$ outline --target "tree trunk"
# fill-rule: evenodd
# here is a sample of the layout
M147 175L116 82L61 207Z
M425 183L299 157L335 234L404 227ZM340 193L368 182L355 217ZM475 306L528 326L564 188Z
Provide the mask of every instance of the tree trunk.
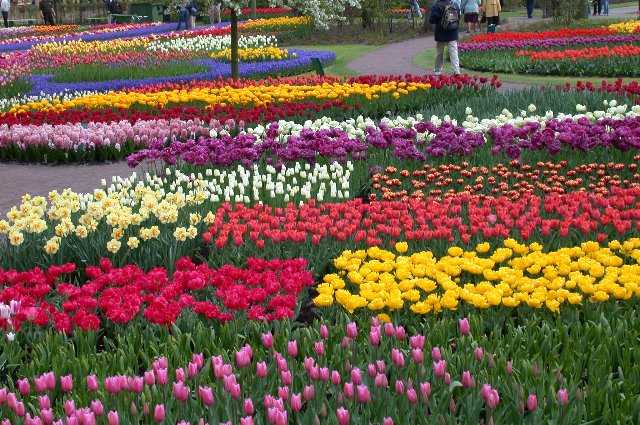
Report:
M252 6L252 18L255 19L257 18L257 4L256 0L252 0L251 4Z
M235 9L231 9L231 17L230 15L231 23L231 75L234 80L238 80L239 76L238 45L238 17Z

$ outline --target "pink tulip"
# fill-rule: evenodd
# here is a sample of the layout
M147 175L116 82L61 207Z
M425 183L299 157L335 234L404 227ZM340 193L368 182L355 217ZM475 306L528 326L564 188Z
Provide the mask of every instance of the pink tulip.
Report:
M506 372L509 376L510 375L513 373L513 365L511 360L508 360L506 366Z
M337 409L336 414L336 415L339 425L349 425L350 421L350 416L349 411L342 407L341 407Z
M356 385L358 385L362 383L362 378L360 369L356 367L355 367L353 368L352 368L350 373L351 379L352 382Z
M104 408L102 402L99 400L93 400L90 405L91 410L95 415L96 416L102 416L104 413Z
M229 392L232 398L237 400L238 399L240 398L241 392L241 388L239 384L234 384L236 385L232 385Z
M144 381L147 386L151 386L155 384L155 375L153 370L149 370L144 372Z
M108 425L119 425L119 416L117 411L110 411L107 415L107 417Z
M385 417L383 420L383 425L394 425L393 419L390 417Z
M564 406L568 405L569 401L569 395L567 389L562 388L558 390L557 395L557 399L558 403L562 406Z
M377 360L376 362L376 366L378 370L379 373L384 373L386 368L384 360Z
M412 349L424 349L425 340L426 338L422 335L414 335L410 337L410 345Z
M462 336L466 336L470 334L470 324L468 318L459 319L458 323L460 333Z
M9 419L3 419L0 423L0 425L12 425Z
M497 220L497 216L494 214L489 214L487 217L487 221L491 224L495 224Z
M377 374L377 370L375 364L371 363L370 363L367 368L368 375L371 377L375 377Z
M7 399L7 395L8 391L7 389L3 387L4 388L0 388L0 406L5 403Z
M98 391L99 387L98 380L96 376L94 375L88 375L86 378L87 389L92 392Z
M298 351L297 340L292 340L294 341L289 341L287 347L287 351L288 355L292 357L296 357L298 355Z
M314 352L319 356L320 356L324 355L325 349L324 344L322 341L318 341L314 343Z
M351 322L346 325L346 335L352 340L356 338L358 333L357 326L356 322Z
M26 409L24 403L22 402L18 402L13 410L14 410L14 413L19 417L24 417L26 413Z
M302 396L300 393L296 393L291 395L290 403L292 411L297 412L301 410L302 408Z
M191 378L195 377L198 373L199 372L199 368L197 364L193 362L189 362L188 364L187 371L188 377Z
M419 349L412 349L411 352L412 359L414 363L419 364L423 363L424 359L424 354L422 350L422 349L417 348Z
M447 371L444 376L443 381L446 385L450 385L451 383L451 377L449 373Z
M178 400L184 402L189 398L189 394L190 392L188 387L183 384L183 382L179 381L173 383L173 396Z
M342 346L340 347L344 349L349 347L352 341L350 337L344 336L342 340L340 345Z
M263 333L261 336L261 341L264 347L270 350L273 346L273 336L270 331L267 333Z
M536 394L531 393L533 394L529 394L529 395L526 402L527 410L530 411L535 411L537 408L538 403Z
M214 397L213 392L211 388L207 386L199 386L198 391L198 395L203 404L208 407L213 405L214 403Z
M63 407L64 411L67 416L71 416L75 413L76 409L74 400L70 399L64 402Z
M312 385L308 385L304 387L303 392L303 397L305 401L309 401L315 398L315 387Z
M255 411L254 408L253 402L251 398L246 398L248 399L244 399L243 406L243 410L245 415L253 415L254 411Z
M64 392L71 392L73 389L73 379L72 375L67 375L65 376L60 377L61 389Z
M266 362L262 361L264 362L258 362L256 365L256 374L258 377L263 378L267 376L268 372Z
M252 416L245 416L247 417L242 417L240 420L240 425L254 425L254 420Z
M199 367L197 368L202 368L204 365L204 354L202 353L194 353L192 356L192 362L194 363Z
M344 396L347 398L353 398L354 396L354 384L351 382L345 382L343 389Z
M468 388L472 387L476 384L475 383L470 371L463 371L462 375L461 382L464 388Z
M286 400L288 400L289 394L289 388L285 386L281 387L278 387L278 395L281 399Z
M26 378L22 378L24 379L19 379L17 382L18 389L21 395L24 397L28 396L30 392L30 387L29 380Z
M439 347L433 347L431 353L432 359L435 361L440 361L442 358L441 352Z
M323 323L320 327L320 334L321 338L326 339L324 340L328 339L329 335L329 332L327 326L324 324Z
M405 363L405 361L404 356L402 352L395 348L393 348L391 354L391 359L394 365L398 367L404 367Z
M337 385L339 385L341 382L341 378L340 374L337 370L333 370L331 373L331 380L332 384Z
M397 394L404 394L404 387L405 389L404 382L401 380L396 380L395 383L395 390Z
M247 366L251 364L251 352L245 348L248 346L245 346L235 353L236 363L236 365L240 368L246 367Z
M374 384L376 388L384 388L388 387L388 382L387 378L385 374L377 374L374 380Z
M378 327L371 329L369 335L369 341L372 346L379 346L381 339L380 331Z
M329 369L325 367L320 367L319 370L320 380L324 382L326 382L329 380L330 374Z
M144 381L142 377L131 377L129 381L129 388L130 392L138 393L138 394L142 392L144 388Z
M287 386L292 384L293 376L291 371L287 370L288 371L281 371L280 374L281 379L283 383L283 384Z
M154 360L153 364L153 368L154 370L163 369L167 369L168 367L168 359L164 356Z
M305 357L303 363L304 368L309 372L311 371L311 370L315 365L315 361L313 358L309 357Z
M177 368L175 371L176 381L183 382L187 379L186 378L185 372L183 368Z
M409 388L407 391L407 397L408 401L412 404L416 404L418 400L418 396L417 393L414 388Z
M428 400L430 397L432 391L430 382L424 382L420 384L420 391L423 398L423 399Z
M390 337L394 335L395 333L395 329L393 324L391 323L385 323L384 326L384 331L386 336Z
M157 381L159 385L166 385L168 382L168 370L165 368L160 368L162 369L157 369L155 373Z
M439 378L444 378L446 371L446 361L444 360L440 360L438 361L433 363L433 371L435 376Z
M367 403L371 401L371 398L369 388L365 385L358 385L357 388L357 398L358 402L363 403Z
M50 408L43 408L45 409L41 409L40 414L42 421L45 425L50 425L52 424L54 419L54 415L52 409Z
M402 326L397 326L395 332L395 336L397 340L401 341L405 339L406 337L406 331L404 327Z
M54 373L52 372L48 372L44 374L44 378L46 382L47 388L47 389L51 391L55 390L56 386L56 377Z
M484 356L484 352L482 348L480 347L476 347L474 351L474 356L477 361L481 361L482 360Z
M155 406L154 411L154 421L157 423L162 423L165 419L165 408L164 404L159 404Z

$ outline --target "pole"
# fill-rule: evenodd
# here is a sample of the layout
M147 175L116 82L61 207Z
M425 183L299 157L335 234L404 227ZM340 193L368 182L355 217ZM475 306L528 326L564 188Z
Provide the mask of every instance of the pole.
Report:
M252 19L256 19L257 15L257 4L256 0L252 0L251 5L252 3Z
M238 18L236 10L232 7L231 11L231 74L232 78L236 81L239 77L238 48Z

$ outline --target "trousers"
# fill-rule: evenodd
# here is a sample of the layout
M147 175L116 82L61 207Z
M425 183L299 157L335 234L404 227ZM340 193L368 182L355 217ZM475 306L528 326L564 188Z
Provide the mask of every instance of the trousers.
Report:
M449 56L453 70L454 74L460 74L460 69L458 51L458 45L457 41L452 41L450 42L437 42L437 53L434 72L437 74L441 74L443 69L444 61L444 51L445 47L448 47Z

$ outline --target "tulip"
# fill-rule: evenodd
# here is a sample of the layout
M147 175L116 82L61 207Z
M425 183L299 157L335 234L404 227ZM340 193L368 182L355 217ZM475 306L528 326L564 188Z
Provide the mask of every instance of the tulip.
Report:
M418 396L417 393L414 388L408 388L406 393L408 401L412 404L416 404L418 400Z
M446 361L444 360L440 360L438 361L433 363L433 371L435 376L439 378L444 378L446 371Z
M428 400L431 394L431 386L430 382L424 382L420 384L420 391L422 395L423 399Z
M266 349L271 349L273 346L273 336L270 331L261 335L261 341L263 345Z
M308 385L304 387L303 392L303 397L305 401L309 401L315 398L315 387L312 385Z
M243 410L245 415L253 415L254 411L255 411L254 408L253 402L251 398L246 398L248 399L244 399L243 406Z
M73 379L72 375L67 375L65 376L60 377L61 389L64 392L71 392L73 388Z
M404 354L403 356L402 352L395 348L393 348L391 354L391 358L394 365L400 367L404 367L405 363Z
M321 367L320 369L319 367L319 372L320 380L324 382L328 381L329 379L329 369L325 367Z
M18 402L15 407L14 412L18 417L22 417L25 416L26 412L25 406L23 402Z
M214 403L214 397L213 392L211 388L207 386L199 386L198 391L198 395L203 404L208 407L212 406Z
M351 382L345 382L343 389L344 396L347 398L353 398L354 396L354 384Z
M339 425L349 425L350 421L350 416L349 411L342 407L341 407L337 409L336 414L336 415Z
M38 397L39 405L40 409L50 409L51 407L51 403L49 398L47 395L43 395ZM0 397L0 405L2 404L2 400Z
M329 332L327 327L325 324L321 324L320 329L320 334L321 338L326 339L324 340L328 339L329 335Z
M234 384L236 385L232 385L229 392L232 398L235 399L239 399L241 394L241 389L239 384Z
M179 381L173 383L173 396L178 400L184 402L189 398L189 388L184 385L183 382Z
M149 370L144 372L144 381L146 385L150 386L155 384L155 375L153 370Z
M240 418L240 425L254 425L254 420L252 416L248 416Z
M506 366L506 372L509 376L510 375L513 373L513 365L511 360L508 360Z
M357 328L357 324L355 322L351 322L346 325L346 333L347 337L353 340L357 337L358 332Z
M70 399L64 402L63 407L64 411L67 416L72 416L75 412L76 411L75 404L74 400Z
M388 381L386 375L382 374L377 374L375 377L374 381L374 385L378 388L384 388L388 387Z
M337 370L333 370L331 373L331 382L335 385L339 385L341 381L341 377L339 372Z
M195 377L198 374L199 368L197 364L193 362L189 362L188 364L187 371L188 377L191 378Z
M470 324L468 318L459 319L458 323L460 333L462 336L466 336L470 334Z
M395 332L396 339L400 341L404 340L406 337L406 331L403 326L397 326Z
M468 388L472 387L476 384L475 383L470 371L463 371L462 375L461 382L464 388Z
M538 405L537 398L536 394L531 393L533 394L529 394L529 395L526 402L527 410L532 412L536 410Z
M29 381L26 377L17 381L18 389L21 395L24 397L28 396L30 392L30 386Z
M424 348L425 340L426 338L422 335L414 335L410 337L410 345L412 349L422 349Z
M41 409L40 414L42 421L45 425L51 425L53 422L54 416L53 412L51 408L43 408L45 409Z
M287 370L288 371L281 371L280 374L281 379L284 385L291 385L292 383L293 376L291 371Z
M451 377L449 373L447 371L444 376L443 381L446 385L450 385L451 383Z
M404 394L404 382L401 380L396 380L395 383L395 389L396 393L400 394Z
M569 401L569 395L567 389L562 388L558 390L557 395L557 399L558 403L562 406L564 406L568 405Z
M289 396L289 387L285 386L281 387L278 387L278 396L283 400L287 400Z
M102 402L99 400L93 400L90 405L91 409L91 410L95 415L96 416L102 416L104 413L104 408Z
M261 378L267 377L268 371L266 362L262 361L263 362L258 362L256 365L256 375Z
M482 360L484 356L484 352L482 348L480 347L476 347L474 350L474 356L477 361L481 361Z
M287 351L288 355L292 357L296 357L298 355L298 351L297 340L292 340L294 341L289 341L287 347Z
M371 399L369 388L365 385L358 385L357 388L357 398L358 402L363 403L367 403L372 400Z
M377 374L377 370L375 364L371 364L373 363L369 364L367 368L368 374L371 377L375 377Z
M395 329L393 324L391 323L385 323L384 326L384 331L386 336L390 337L394 335L395 333Z
M117 411L110 411L107 415L107 419L108 425L119 425L119 416Z
M129 379L129 389L131 392L138 393L138 394L142 392L144 388L144 381L142 377L134 377Z
M387 417L383 418L383 425L394 425L393 419L390 417Z
M346 336L341 340L341 348L348 348L352 341L352 339Z
M162 385L166 385L168 382L168 372L166 368L160 368L162 369L157 369L155 373L158 384Z
M240 368L246 367L246 366L250 365L251 361L251 357L250 353L246 348L246 346L245 346L235 353L235 357L237 366Z
M376 366L378 370L379 373L384 373L386 368L384 360L377 360L376 362Z
M299 393L294 393L296 394L292 394L290 401L291 409L295 412L299 412L302 408L302 395Z
M441 352L439 347L433 347L431 353L432 359L435 361L440 361L442 358Z
M318 341L314 343L314 351L318 356L322 356L324 354L325 350L324 344L322 341Z
M356 367L355 367L353 368L352 368L350 373L351 379L352 382L356 385L358 385L362 383L362 378L360 369Z
M416 349L412 349L411 351L412 359L414 363L419 364L423 363L424 359L424 354L422 350L418 348Z
M185 381L186 377L185 373L183 368L178 368L175 370L176 380L176 381L183 382Z
M372 346L379 346L381 338L380 332L379 328L375 327L377 328L372 328L370 331L369 337L369 341Z
M162 423L165 419L165 408L164 404L159 404L155 406L154 411L154 421L157 423Z

